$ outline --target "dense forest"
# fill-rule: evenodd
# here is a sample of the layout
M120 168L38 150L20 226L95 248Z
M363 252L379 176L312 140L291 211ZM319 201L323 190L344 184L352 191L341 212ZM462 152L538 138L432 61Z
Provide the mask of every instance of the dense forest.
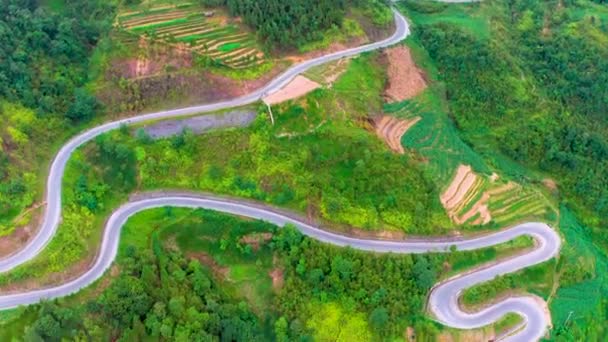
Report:
M127 248L127 256L121 264L121 274L100 296L80 305L70 306L60 306L55 303L46 303L30 309L37 317L24 331L25 340L59 341L65 338L80 340L102 340L107 339L123 341L153 340L196 341L212 341L220 339L224 341L256 341L263 340L262 330L258 319L244 302L239 302L224 293L197 261L188 261L182 254L165 250L155 238L151 250L141 251L131 248Z
M40 180L37 174L41 164L48 163L51 145L71 130L94 117L100 110L98 102L86 87L90 57L97 42L111 27L114 9L107 1L78 1L54 10L33 0L0 0L0 119L3 123L0 127L0 236L10 232L13 224L12 219L37 200Z
M0 82L0 95L9 101L19 102L43 115L53 114L64 115L73 120L86 119L94 115L96 101L83 87L86 81L89 54L101 36L110 29L113 7L105 1L78 1L65 7L60 11L54 11L38 5L38 1L29 0L0 0Z
M325 245L305 237L295 229L289 227L277 232L274 238L263 247L273 252L285 269L285 286L273 300L276 305L263 314L253 312L241 293L235 294L228 290L234 285L219 278L197 260L187 257L181 252L166 248L162 243L163 230L154 232L147 248L141 249L130 245L121 250L120 274L112 279L111 283L95 290L96 295L83 295L77 300L47 302L27 308L22 315L29 320L24 326L15 328L28 340L60 341L64 338L81 340L156 341L265 341L324 340L338 331L343 341L351 333L357 342L374 337L380 339L400 335L407 325L416 326L417 336L430 338L438 334L438 327L420 315L429 288L435 282L438 268L443 258L433 258L406 256L381 256ZM203 221L227 220L231 225L230 230L246 235L255 224L259 228L267 224L259 222L234 223L239 220L208 211L197 211ZM221 244L225 253L237 253L249 258L260 258L259 252L249 248L238 248L233 244L241 240L240 234L228 244L219 238L224 231L216 228L214 244ZM317 310L329 315L351 313L347 323L324 321L327 317L319 317ZM189 241L198 237L190 234Z
M426 25L417 30L417 35L439 67L448 86L447 96L450 101L453 118L467 139L481 151L489 151L488 142L512 159L558 178L564 199L570 199L570 204L578 209L582 219L593 227L606 226L608 214L608 143L605 138L608 133L608 117L606 111L608 104L608 50L602 40L606 33L606 22L593 17L578 20L574 15L577 4L565 2L565 7L557 6L557 2L512 1L507 4L494 6L502 9L502 13L495 13L494 20L511 29L499 31L504 38L499 41L479 39L467 30L443 23ZM607 230L597 228L596 232L606 241Z
M232 15L243 17L245 22L252 27L265 42L268 47L297 47L305 43L323 38L323 31L335 26L339 27L342 23L346 10L351 6L378 6L389 3L385 0L317 0L313 1L301 0L277 0L259 1L237 0L200 0L204 5L215 6L226 6Z

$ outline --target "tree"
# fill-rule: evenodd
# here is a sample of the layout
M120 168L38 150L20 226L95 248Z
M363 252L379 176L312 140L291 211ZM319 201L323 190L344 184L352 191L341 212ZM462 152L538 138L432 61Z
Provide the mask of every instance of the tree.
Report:
M428 289L435 283L436 277L435 273L432 269L426 257L417 255L413 270L415 277L417 285L422 289Z
M389 320L389 315L387 309L383 307L378 307L371 312L370 319L370 324L375 331L382 334L384 332Z
M77 88L74 93L74 99L67 112L66 115L69 119L75 122L78 121L86 121L94 116L98 107L98 103L96 98L89 93L86 89L82 88Z

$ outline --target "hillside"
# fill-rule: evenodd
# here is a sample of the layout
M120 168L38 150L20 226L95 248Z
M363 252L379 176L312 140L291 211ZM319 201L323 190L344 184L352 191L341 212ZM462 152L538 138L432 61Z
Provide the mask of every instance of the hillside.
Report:
M608 6L603 0L487 1L462 4L407 0L394 4L411 25L407 40L308 68L278 92L264 90L239 103L241 97L274 79L290 65L386 37L396 27L405 33L405 20L392 24L392 14L384 0L319 1L169 0L138 0L70 6L62 0L35 3L0 0L0 40L9 65L0 70L0 211L0 268L0 309L0 340L199 341L489 341L536 327L534 341L602 341L607 334L608 308L608 140ZM10 268L1 263L34 236L40 221L53 229L48 243ZM464 321L469 329L457 329L452 309L473 312L489 307L497 312ZM50 158L63 146L70 151L56 157L66 163L47 171ZM56 298L46 302L26 301L32 289ZM57 217L41 218L49 203L57 205ZM531 307L542 319L523 325ZM525 307L509 312L507 300ZM70 143L69 138L88 128L94 128ZM121 116L129 119L100 125ZM250 214L265 209L267 217ZM59 285L72 292L54 292ZM180 107L211 102L211 106Z

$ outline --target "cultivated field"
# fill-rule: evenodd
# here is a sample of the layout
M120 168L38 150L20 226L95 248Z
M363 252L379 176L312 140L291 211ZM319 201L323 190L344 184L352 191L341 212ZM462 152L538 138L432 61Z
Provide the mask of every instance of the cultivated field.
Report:
M443 205L454 222L458 224L483 225L493 222L500 226L506 226L515 223L523 218L542 217L553 209L543 195L513 182L501 182L496 174L489 177L476 174L469 165L459 165L452 181L440 198Z
M264 55L258 47L254 36L250 33L245 31L235 24L230 23L219 15L212 11L207 11L196 5L187 3L178 5L162 5L144 10L126 12L119 15L116 24L119 28L127 32L138 36L156 40L160 40L177 47L187 49L201 56L206 56L213 62L236 69L248 68L265 63Z
M375 120L375 129L378 136L387 143L391 150L400 154L404 154L405 151L401 143L401 139L405 133L421 119L420 117L415 117L411 119L404 120L400 120L390 116L385 115Z

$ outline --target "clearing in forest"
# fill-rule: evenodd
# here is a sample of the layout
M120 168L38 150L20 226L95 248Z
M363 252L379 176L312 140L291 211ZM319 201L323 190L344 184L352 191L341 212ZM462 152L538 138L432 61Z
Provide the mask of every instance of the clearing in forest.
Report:
M154 40L159 40L172 45L180 49L186 49L198 55L207 57L213 62L236 69L241 69L255 66L264 63L264 55L258 47L254 36L246 31L235 22L231 23L216 11L207 11L195 4L186 3L179 5L165 5L134 11L125 12L118 15L116 25L119 28L128 33Z
M391 116L385 115L375 120L375 130L377 135L388 144L391 150L402 155L405 151L401 143L401 139L405 133L421 119L421 117L416 117L404 120L400 120Z
M501 227L515 223L523 218L536 217L541 217L552 210L550 205L541 194L525 188L515 182L501 182L496 175L489 177L476 174L470 166L460 164L450 184L440 197L441 201L449 216L456 224L483 225L493 222Z
M387 77L388 75L388 85L385 91L387 102L397 102L412 98L422 93L428 87L422 71L416 65L412 57L409 49L405 46L398 46L385 50L385 54L388 60Z

